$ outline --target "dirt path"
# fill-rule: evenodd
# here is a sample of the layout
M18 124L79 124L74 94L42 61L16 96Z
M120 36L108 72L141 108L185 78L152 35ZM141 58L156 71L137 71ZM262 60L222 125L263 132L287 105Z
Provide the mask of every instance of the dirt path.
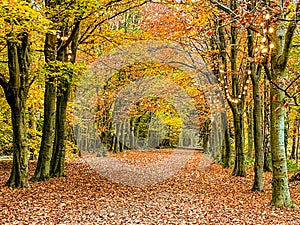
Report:
M68 177L55 179L42 183L32 183L29 189L10 189L3 186L8 177L11 162L0 162L0 224L300 224L300 211L273 209L269 204L271 197L271 174L266 172L265 192L257 193L250 191L253 178L252 172L248 171L247 178L230 177L230 169L223 169L218 164L213 164L204 169L199 169L203 156L197 152L188 162L184 168L174 176L162 182L145 187L133 187L110 182L89 167L87 163L80 159L67 164L67 173ZM161 160L167 156L158 152L149 153L130 151L117 156L118 160L130 161L132 165L144 166L156 160ZM291 193L294 200L300 205L300 183L294 182L291 186ZM30 163L30 173L32 174L34 165Z

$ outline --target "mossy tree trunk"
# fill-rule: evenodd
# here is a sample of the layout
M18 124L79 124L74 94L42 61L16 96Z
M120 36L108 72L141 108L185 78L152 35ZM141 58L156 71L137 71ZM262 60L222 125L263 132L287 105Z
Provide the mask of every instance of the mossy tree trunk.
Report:
M60 177L65 176L65 162L66 140L66 124L67 120L66 118L67 104L70 91L70 87L68 87L68 84L64 83L60 84L65 88L64 91L62 87L58 88L62 91L60 94L57 98L56 111L56 119L54 145L52 157L51 162L51 177Z
M26 107L26 102L29 88L33 81L29 78L30 55L30 44L27 33L21 33L18 40L7 40L8 58L9 80L7 81L4 76L0 73L0 84L3 88L5 93L6 99L11 109L13 134L13 163L10 177L6 184L8 187L28 187L28 158L27 153L28 149L27 144L26 117L25 119Z
M277 207L289 207L294 205L291 199L288 184L287 168L285 147L284 142L284 119L285 111L282 105L284 100L284 93L271 85L271 92L270 96L271 100L271 144L272 166L273 170L272 189L272 199L271 204Z
M291 199L288 185L288 181L285 142L284 140L285 136L285 110L284 103L285 93L280 90L271 84L270 87L271 120L270 132L271 134L271 150L273 174L272 183L272 197L271 204L277 207L294 207L295 205ZM275 46L271 53L271 65L270 72L267 70L269 77L272 81L276 81L281 78L285 77L285 72L291 47L293 35L297 25L295 21L289 23L286 32L285 31L283 22L280 23L273 35L269 35ZM281 0L281 5L283 8L283 3ZM298 10L298 3L297 8Z
M234 129L235 141L235 161L234 168L232 174L234 176L245 176L244 155L244 125L243 121L244 105L244 99L240 99L238 103L232 103L227 96L228 103L232 112L233 118ZM237 58L238 50L237 46L238 38L238 28L233 24L230 28L230 52L229 56L230 66L231 81L232 91L231 95L237 97L242 94L242 90L240 90L239 76L239 72L237 70ZM220 19L218 25L218 40L217 40L220 50L220 56L224 71L229 71L229 67L227 57L227 50L226 31L225 31L222 23L222 19ZM238 3L236 0L230 2L230 9L234 11L237 9ZM227 89L225 94L229 96L229 90ZM226 89L224 83L223 85L223 89Z
M65 165L66 145L66 141L67 131L66 133L67 114L66 116L69 98L71 91L73 76L72 74L68 74L66 78L63 76L59 78L59 83L57 88L56 111L55 128L54 143L51 161L50 166L50 177L60 177L65 176ZM78 46L78 42L79 30L81 20L79 18L75 23L75 24L67 41L60 43L63 47L61 47L57 54L57 59L58 61L75 63L76 59L76 54ZM70 47L71 53L68 53L67 48ZM68 54L72 58L68 59Z
M46 78L45 84L44 103L44 118L42 138L39 154L37 166L34 175L30 181L44 181L50 179L50 164L52 155L54 139L55 130L56 100L56 94L57 86L55 82L55 78L50 73ZM56 45L57 39L55 35L47 33L45 41L44 50L45 59L46 63L50 63L55 61L56 55L55 53L56 49ZM49 67L49 73L54 72Z

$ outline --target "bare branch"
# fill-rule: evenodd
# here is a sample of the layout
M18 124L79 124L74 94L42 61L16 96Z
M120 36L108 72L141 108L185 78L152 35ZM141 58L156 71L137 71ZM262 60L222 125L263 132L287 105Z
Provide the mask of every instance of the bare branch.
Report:
M217 7L218 8L223 11L227 13L228 14L229 14L235 17L239 17L238 16L236 13L226 6L222 4L217 1L215 1L211 0L211 3L215 4Z
M298 74L298 75L286 88L287 91L300 77L300 74Z
M214 4L218 7L217 8L228 14L233 16L236 19L240 17L240 16L236 14L236 13L226 6L222 4L217 1L210 0L212 1L210 2ZM254 24L250 24L245 28L247 28L257 33L261 33L259 34L263 35L263 30L258 27L253 25Z
M85 31L86 36L81 36L78 42L80 44L81 44L87 40L96 30L101 25L105 22L110 20L126 12L131 10L132 9L143 6L145 4L151 1L152 0L146 0L140 4L129 7L128 8L116 13L116 14L113 15L100 21L88 32L88 30Z
M266 64L265 62L264 64L264 68L267 78L271 84L281 91L285 93L285 94L288 98L293 99L295 105L298 106L299 106L299 102L298 104L297 99L296 93L292 95L288 93L288 90L297 79L299 79L300 75L300 74L298 75L296 79L295 79L285 88L280 87L277 83L272 80L269 68Z

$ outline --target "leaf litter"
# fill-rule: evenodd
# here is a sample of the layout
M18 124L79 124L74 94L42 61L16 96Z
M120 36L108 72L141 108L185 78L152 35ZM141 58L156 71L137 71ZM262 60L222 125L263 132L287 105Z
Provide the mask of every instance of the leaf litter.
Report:
M4 186L5 182L9 177L11 162L7 161L0 161L0 224L112 224L253 224L300 224L300 211L293 209L276 209L270 205L272 188L270 172L264 174L265 180L265 192L254 192L250 190L253 182L253 170L247 170L247 177L231 177L231 168L225 169L213 162L208 163L205 168L201 167L203 154L196 152L176 175L165 180L148 186L138 187L128 186L109 181L94 170L82 159L78 158L65 164L67 177L50 179L46 182L30 183L30 187L26 189L12 189ZM171 154L165 150L157 150L155 151L128 151L112 156L116 159L138 167L142 167L163 160ZM300 181L290 183L290 190L293 200L300 206ZM30 176L34 173L35 163L31 162L29 166Z

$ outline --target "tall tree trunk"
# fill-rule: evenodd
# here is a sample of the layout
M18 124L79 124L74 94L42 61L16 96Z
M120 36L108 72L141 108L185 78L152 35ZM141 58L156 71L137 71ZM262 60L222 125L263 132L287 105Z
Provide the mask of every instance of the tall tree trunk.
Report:
M55 127L56 127L55 131L54 146L51 162L51 177L60 177L65 176L65 160L66 138L66 118L67 104L69 96L70 90L69 84L68 82L66 83L61 85L60 89L61 93L62 94L57 97L56 112L56 123Z
M44 98L44 118L42 139L39 154L37 166L34 175L31 180L34 181L42 181L50 179L50 164L52 155L54 139L55 126L56 94L56 89L57 89L54 77L50 73L46 78ZM45 59L47 63L51 63L55 60L55 56L56 36L48 33L46 37L44 49ZM47 72L51 73L51 72L51 70Z
M16 41L7 41L8 53L9 81L7 82L3 76L0 76L0 83L4 90L7 101L11 109L13 133L13 164L10 177L6 184L8 187L28 187L28 158L27 153L28 149L27 144L27 139L26 120L25 116L26 110L26 102L29 88L32 81L30 81L28 76L29 72L30 59L28 34L24 33L20 36L20 44Z
M202 140L203 146L202 146L205 152L206 151L207 151L208 144L210 136L210 132L211 120L207 119L208 120L205 120L202 130L203 134L203 142Z
M269 164L270 146L270 93L270 86L266 76L265 74L264 81L264 119L263 124L264 124L263 128L264 140L263 146L264 154L264 172L271 172L270 163Z
M119 153L120 151L120 127L121 127L120 123L116 123L115 126L115 131L113 146L113 153Z
M285 93L280 90L273 85L270 85L271 120L270 132L271 134L271 151L273 172L272 185L272 197L271 204L277 207L297 207L293 202L290 196L288 182L286 156L286 152L284 140L285 132L284 133L285 125L285 114L284 101ZM296 27L296 21L291 21L285 31L284 21L276 27L276 30L271 37L274 44L271 54L271 65L270 74L268 70L265 71L269 73L268 77L274 81L285 77L285 70L287 65L293 37ZM283 9L283 3L281 0L280 4Z
M300 140L299 133L300 129L299 124L299 118L298 120L297 118L298 122L297 125L298 123L297 130L297 137L296 141L297 139L296 144L296 163L298 166L299 156L299 143L300 145L299 140Z
M25 108L25 101L19 98L15 95L12 96L13 99L9 98L9 104L11 108L12 113L13 140L13 164L11 174L9 179L6 184L7 186L12 187L28 187L28 168L27 143L26 139L27 134L26 130L25 113L26 109Z
M227 123L224 137L224 142L222 154L222 158L221 159L223 163L223 167L226 168L230 167L230 155L231 149L230 140L229 127L227 126L229 126Z
M244 100L240 100L237 104L233 105L231 102L231 107L234 121L235 139L235 154L236 152L234 168L232 174L234 176L242 176L242 177L246 175L245 171L244 160L244 123L243 119L244 107ZM238 35L238 27L233 24L230 29L231 34L231 38L230 42L231 46L230 58L232 78L232 95L238 97L241 93L239 79L239 74L237 70L237 61L238 47L237 49L238 41L237 39ZM230 8L235 11L238 7L238 0L234 0L230 2Z
M247 114L248 130L248 149L247 156L248 158L252 158L253 154L254 139L253 132L253 111L252 104L250 104L248 105Z
M69 73L69 78L61 77L59 83L58 90L58 94L56 104L56 113L55 132L53 152L52 154L51 163L50 173L51 177L58 177L65 176L65 165L66 143L66 127L67 118L66 114L69 97L71 93L71 84L73 77ZM75 64L76 59L76 55L78 44L78 40L80 20L78 20L75 24L70 36L70 45L71 43L70 49L72 53L70 55L71 57L70 62ZM67 55L67 47L61 49L58 53L57 60L64 62L68 60Z
M233 112L234 120L235 140L235 153L236 151L234 168L232 174L234 176L239 176L243 177L247 174L245 172L244 155L244 150L243 152L244 146L243 138L244 132L244 128L243 123L244 125L243 118L243 114L242 112L243 110L237 107L234 107L234 114Z
M258 191L262 191L264 187L263 182L263 173L264 157L263 144L262 121L262 115L261 96L259 82L261 75L262 65L255 66L254 62L250 62L250 75L252 82L253 107L253 111L254 135L255 164L254 165L254 182L252 188L252 190ZM248 29L247 31L248 37L247 36L248 54L249 57L254 58L254 32Z
M262 113L261 100L259 86L259 76L261 69L260 65L258 69L256 75L252 76L253 95L254 103L253 113L254 127L255 138L254 139L255 158L254 173L255 173L254 178L254 183L252 189L253 190L262 191L264 187L263 182L263 173L264 159L263 142L262 125L261 127L262 121Z
M294 205L291 199L289 190L288 186L287 165L286 160L284 139L285 131L284 133L285 126L284 122L285 112L283 105L284 97L284 93L271 85L270 99L271 101L271 144L272 166L273 170L272 189L272 199L271 203L276 207L290 207Z

